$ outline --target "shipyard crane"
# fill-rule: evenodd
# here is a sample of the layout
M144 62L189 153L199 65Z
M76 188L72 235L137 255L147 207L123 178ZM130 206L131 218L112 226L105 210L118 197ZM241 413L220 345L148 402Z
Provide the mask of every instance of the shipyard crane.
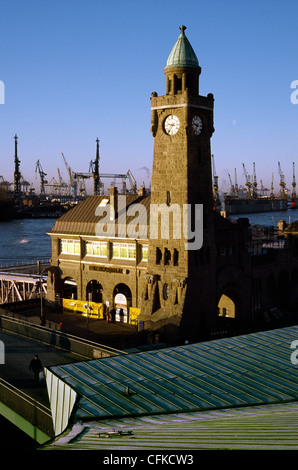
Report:
M219 198L218 195L218 176L216 175L215 162L214 155L212 153L212 164L213 182L213 197L215 205L215 207L218 203Z
M237 172L235 167L235 187L234 185L235 196L238 197L239 191L237 179Z
M16 197L18 198L20 195L21 188L20 185L21 180L20 165L20 161L18 157L18 148L17 150L18 142L18 138L16 133L14 137L15 143L15 152L14 161L15 165L14 174L14 192Z
M70 183L70 187L73 188L74 194L75 199L77 195L77 186L76 182L73 177L73 173L70 166L69 166L63 153L62 152L63 161L64 159L65 166L69 174Z
M286 193L285 188L286 184L284 180L284 175L281 168L280 162L278 162L278 167L280 178L280 197L282 198L286 198Z
M137 183L130 169L129 171L128 169L127 176L130 182L131 188L132 195L133 194L137 194Z
M253 197L256 198L257 198L257 180L255 166L255 162L253 162Z
M292 190L292 203L295 202L296 204L296 186L295 169L295 164L293 161L293 173Z
M96 157L94 161L91 160L89 168L89 173L90 171L92 172L93 180L93 191L94 195L100 195L103 185L100 180L99 169L99 158L100 160L99 153L99 141L98 137L96 141L97 145L96 152Z
M233 195L235 190L234 187L234 185L233 185L230 173L228 173L228 175L231 187L231 194Z
M47 184L47 180L45 180L45 176L47 175L43 170L41 164L39 160L37 160L35 170L35 175L38 171L39 172L40 178L40 195L45 195L45 185Z
M251 188L252 184L250 180L250 175L248 175L246 168L244 163L242 164L243 166L246 182L247 190L247 197L250 198L252 197L251 190Z
M274 199L275 195L274 197L274 173L272 173L271 187L270 190L270 198L273 199Z
M61 169L57 168L59 184L60 194L61 194L65 195L64 190L69 187L68 186L67 183L64 182L61 175L60 170Z

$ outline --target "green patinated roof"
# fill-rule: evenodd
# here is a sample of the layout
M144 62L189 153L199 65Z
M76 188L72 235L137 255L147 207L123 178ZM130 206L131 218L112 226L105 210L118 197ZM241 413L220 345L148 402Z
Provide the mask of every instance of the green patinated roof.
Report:
M180 26L181 33L172 50L168 58L166 67L199 67L199 63L195 53L189 41L185 35L185 31L186 27L184 26Z
M297 366L291 360L293 341L297 339L298 326L285 328L175 347L152 350L65 365L59 365L48 368L55 376L76 391L78 395L73 413L74 425L47 448L106 449L191 449L298 449L297 425L298 407L298 385Z

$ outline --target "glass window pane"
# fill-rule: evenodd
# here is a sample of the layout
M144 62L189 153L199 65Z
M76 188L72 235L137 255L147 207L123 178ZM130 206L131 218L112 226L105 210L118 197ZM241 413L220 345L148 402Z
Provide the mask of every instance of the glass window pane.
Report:
M129 258L132 259L136 259L136 250L135 245L129 245L128 248Z
M100 248L98 243L94 243L93 246L93 255L98 256L99 256L100 252Z
M100 255L103 256L107 256L107 244L105 243L101 243L100 251Z
M142 245L142 260L148 260L148 246L146 245Z
M113 257L118 258L120 257L120 250L119 245L115 244L113 244Z

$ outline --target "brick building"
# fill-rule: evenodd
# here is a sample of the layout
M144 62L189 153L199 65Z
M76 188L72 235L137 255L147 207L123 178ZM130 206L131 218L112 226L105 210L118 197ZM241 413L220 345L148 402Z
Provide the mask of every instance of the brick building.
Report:
M166 77L166 95L160 96L154 91L151 96L151 130L154 140L154 149L151 194L121 195L112 187L108 196L91 196L57 220L50 234L52 241L52 264L48 278L48 300L54 302L59 298L93 302L102 306L102 312L115 307L118 313L124 311L126 321L135 321L140 329L157 332L168 341L196 340L208 337L213 333L240 331L270 323L270 313L275 306L283 307L285 299L292 305L297 301L295 240L286 239L280 250L266 242L253 243L247 219L240 219L233 223L214 211L211 164L211 138L214 131L213 122L214 97L211 93L206 96L199 95L199 80L201 69L196 55L185 34L185 27L181 26L179 36L169 56L164 70ZM193 249L192 242L201 234L203 245ZM286 270L288 274L288 284L278 275ZM157 208L157 215L151 208Z

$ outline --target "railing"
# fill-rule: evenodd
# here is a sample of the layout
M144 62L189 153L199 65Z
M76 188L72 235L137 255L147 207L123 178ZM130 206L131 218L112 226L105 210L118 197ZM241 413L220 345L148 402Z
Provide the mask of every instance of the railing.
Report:
M5 261L0 261L0 269L5 268L9 268L22 266L26 266L37 265L38 261L41 264L46 264L50 263L50 258L48 257L43 257L45 258L23 260L15 260Z
M50 409L45 406L1 378L0 379L0 401L9 408L29 422L35 427L50 437L54 436L53 422Z
M89 359L100 358L126 354L126 352L88 340L83 339L56 329L56 327L61 328L56 324L50 321L45 327L28 321L21 317L16 317L15 314L10 315L9 313L4 310L0 311L0 329L6 331L10 331L16 334L27 337L36 341L42 342L58 348L66 350Z

